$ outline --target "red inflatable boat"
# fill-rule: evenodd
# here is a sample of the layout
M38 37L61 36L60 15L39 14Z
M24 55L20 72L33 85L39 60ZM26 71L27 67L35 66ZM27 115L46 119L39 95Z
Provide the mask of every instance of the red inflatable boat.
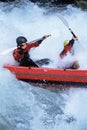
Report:
M4 65L4 68L8 69L10 71L15 75L17 79L29 81L47 81L62 82L68 82L83 83L87 83L87 70L76 70L66 69L68 70L61 69L45 68L28 67L23 67L12 65Z

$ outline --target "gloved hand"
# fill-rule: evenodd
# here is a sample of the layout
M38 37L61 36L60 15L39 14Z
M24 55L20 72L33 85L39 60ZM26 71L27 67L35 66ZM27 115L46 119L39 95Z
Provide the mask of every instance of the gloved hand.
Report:
M24 53L23 49L20 49L19 54L23 55L22 54Z
M52 35L44 35L43 38L43 40L50 36Z
M38 39L38 43L41 44L43 40L52 35L44 35L39 41Z
M78 37L76 36L73 37L74 40L78 40Z

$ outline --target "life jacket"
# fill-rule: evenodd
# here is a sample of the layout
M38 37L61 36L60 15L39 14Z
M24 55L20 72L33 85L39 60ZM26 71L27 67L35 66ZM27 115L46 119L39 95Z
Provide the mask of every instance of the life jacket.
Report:
M67 55L68 51L69 53L72 48L72 46L68 45L66 46L65 46L63 50L60 54L61 59L62 58Z
M70 52L74 44L74 39L71 39L68 44L68 45L65 46L63 50L60 54L61 59L62 58L67 55L68 52Z
M22 54L20 54L20 49L15 49L13 52L13 56L16 61L19 61L24 58L24 53Z
M13 56L16 61L19 61L23 59L26 54L27 56L28 51L29 52L31 48L39 46L40 43L38 41L30 44L27 44L27 45L25 49L18 48L13 51ZM29 53L28 55L29 56ZM28 58L28 57L27 57L27 58Z

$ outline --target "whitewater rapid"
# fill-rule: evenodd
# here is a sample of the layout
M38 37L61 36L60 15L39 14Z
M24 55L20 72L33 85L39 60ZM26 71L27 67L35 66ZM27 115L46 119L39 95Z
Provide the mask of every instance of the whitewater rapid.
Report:
M16 6L13 4L9 6L0 2L0 52L6 52L0 55L0 130L58 130L87 130L87 114L86 116L87 110L87 88L69 88L71 89L53 91L46 89L35 87L27 83L17 80L14 75L7 70L3 68L3 64L16 64L13 58L12 53L12 48L16 47L16 42L15 40L17 36L23 35L30 41L37 39L47 34L51 34L51 37L47 38L40 46L31 50L30 54L32 59L35 60L37 59L48 58L54 61L47 66L44 67L51 67L55 68L62 65L68 61L72 60L70 54L62 63L59 58L59 54L63 48L63 40L72 38L72 36L68 29L60 19L59 19L57 14L60 13L68 22L69 26L78 37L79 41L76 41L75 48L75 57L72 58L74 60L78 59L80 65L80 69L87 69L87 11L83 11L77 8L70 5L64 10L59 9L57 10L48 10L44 8L41 8L31 3L20 3Z

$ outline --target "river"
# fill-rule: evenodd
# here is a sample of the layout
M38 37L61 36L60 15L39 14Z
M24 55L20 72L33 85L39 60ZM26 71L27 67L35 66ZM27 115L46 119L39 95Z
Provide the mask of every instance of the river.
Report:
M27 37L28 41L31 41L41 37L47 34L51 34L51 37L47 38L40 46L31 50L30 54L33 60L45 58L49 58L53 61L48 65L44 67L50 67L55 68L59 66L62 66L63 62L61 64L58 55L63 48L63 40L73 38L70 32L63 22L59 19L59 14L61 14L67 22L69 26L78 37L79 41L76 41L75 48L75 57L72 58L72 60L78 59L80 65L80 69L87 69L87 64L86 66L87 58L87 18L87 11L82 11L81 9L71 6L73 5L68 5L65 9L59 8L48 9L39 7L35 4L26 2L23 3L21 2L17 4L14 3L9 5L8 4L0 3L0 52L5 52L0 54L0 130L58 130L87 130L87 114L86 116L87 110L87 90L84 86L75 88L71 85L71 87L67 89L58 89L54 91L50 89L46 89L34 86L28 83L23 82L16 79L14 75L7 70L3 68L3 64L16 64L13 58L12 53L12 48L16 47L16 43L15 38L21 35ZM71 60L70 54L64 61L64 63Z

